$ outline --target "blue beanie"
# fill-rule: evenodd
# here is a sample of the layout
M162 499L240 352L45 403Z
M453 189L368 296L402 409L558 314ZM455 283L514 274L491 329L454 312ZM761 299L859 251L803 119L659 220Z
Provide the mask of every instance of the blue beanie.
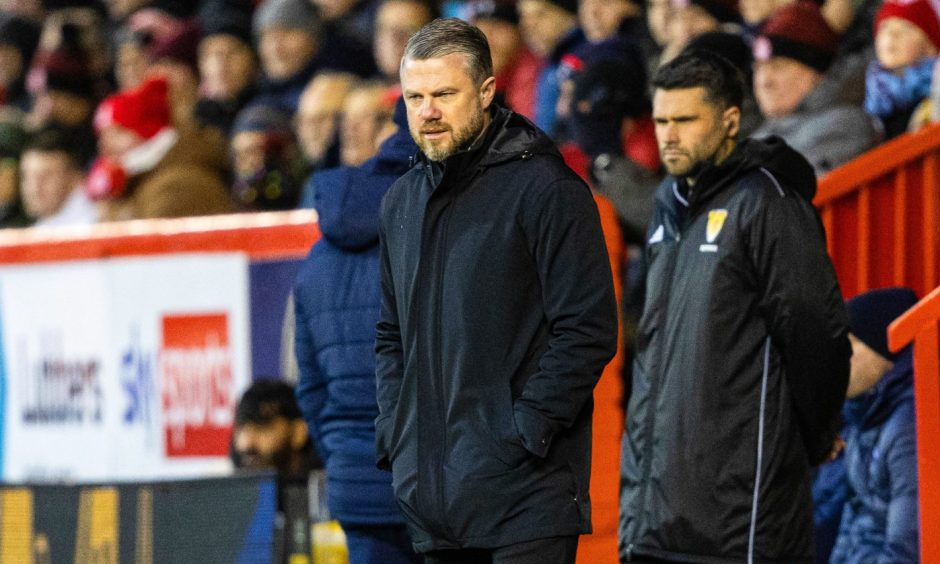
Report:
M896 360L899 353L893 353L889 352L887 341L887 329L892 322L917 303L916 293L909 288L898 287L873 290L856 296L847 302L850 331L860 340L880 355L889 360Z

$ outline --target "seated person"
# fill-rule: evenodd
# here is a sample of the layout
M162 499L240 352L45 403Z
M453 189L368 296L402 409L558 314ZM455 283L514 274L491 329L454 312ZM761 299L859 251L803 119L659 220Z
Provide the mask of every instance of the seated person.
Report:
M26 88L26 78L28 69L39 42L41 28L36 22L20 17L12 13L4 11L0 13L0 102L5 106L12 106L24 111L28 110L31 104Z
M281 478L306 478L311 471L323 467L310 439L307 427L295 398L293 387L278 379L262 379L254 382L243 394L237 405L232 440L232 456L236 469L274 469Z
M340 157L339 136L339 128L343 105L346 97L357 80L353 75L346 73L322 72L308 83L301 96L298 109L294 117L294 128L305 158L310 168L314 170L324 170L338 166Z
M18 173L20 156L27 137L23 124L22 112L11 107L0 107L0 229L23 227L28 226L31 222L23 207L19 185Z
M853 356L845 410L845 465L848 489L837 540L830 559L832 564L881 562L897 564L918 562L918 524L916 443L914 414L912 353L910 347L892 354L887 347L887 326L917 302L913 291L905 287L869 291L847 302Z
M239 112L232 126L230 142L230 151L234 181L232 196L239 209L245 211L261 211L288 210L296 207L308 170L291 126L290 117L276 108L259 105L250 105Z
M200 97L195 109L196 118L203 124L213 126L227 136L236 115L255 94L255 79L258 67L257 57L252 48L251 23L251 4L245 1L246 6L226 0L212 0L205 3L200 13L203 34L198 47L198 63L200 79L199 91Z
M614 204L629 244L643 244L653 206L653 193L662 178L653 124L650 117L651 107L646 87L645 64L641 51L632 43L617 38L584 46L562 62L570 67L570 77L563 82L562 93L568 107L558 112L568 120L572 141L590 160L589 175L592 186ZM621 80L625 76L633 76L634 80ZM563 154L567 154L567 146L563 146Z
M80 161L83 167L87 166L94 157L95 133L92 122L98 98L100 86L91 65L92 57L82 43L79 29L72 25L64 25L59 28L60 41L52 48L38 50L33 59L27 78L26 86L31 98L31 108L25 122L27 129L35 130L48 125L55 125L69 130L69 134L76 142L76 149L81 151Z
M332 33L309 0L267 0L258 6L253 15L253 27L262 74L258 85L259 93L250 103L273 106L293 115L297 110L301 94L309 81L318 73L328 69L341 72L350 72L358 76L369 76L375 70L370 51L353 44L344 44L339 37Z
M519 17L519 24L523 39L531 51L540 61L541 66L536 83L534 99L534 124L551 135L555 134L557 104L560 93L560 83L558 73L563 57L587 41L578 24L576 0L519 0L516 5Z
M399 67L408 39L424 25L433 19L435 14L431 5L424 0L381 0L376 9L372 47L373 54L381 80L389 85L396 85L399 81Z
M883 121L887 138L892 138L906 131L913 113L918 104L930 94L931 82L940 40L940 19L929 0L918 0L911 2L900 2L889 0L883 4L877 14L874 22L876 58L869 65L866 76L865 111Z
M20 161L20 190L24 208L36 227L47 226L84 225L97 222L98 214L96 207L86 196L82 186L84 174L71 138L66 130L52 125L31 135L23 151Z
M278 495L278 511L285 519L278 519L275 534L275 562L279 564L293 561L293 556L310 554L310 515L308 487L311 472L322 468L323 464L313 445L295 397L293 387L282 380L274 379L258 379L244 392L236 407L231 446L231 457L236 469L263 470L268 469L277 471Z
M534 119L535 111L537 81L540 71L540 61L525 44L518 23L518 15L514 2L502 3L483 0L477 0L468 4L467 20L483 32L490 46L496 87L495 102L525 116L530 119Z
M99 158L95 162L86 181L86 191L92 199L103 200L101 220L106 221L194 216L232 212L233 208L224 182L226 162L218 157L218 148L201 142L201 138L180 132L172 125L167 81L161 78L151 78L138 87L109 96L98 106L94 122L98 135Z
M397 94L390 101L388 88L378 82L366 82L355 87L350 91L343 104L340 132L340 161L343 166L359 166L378 153L379 146L395 131L392 115Z
M741 16L738 10L737 2L725 0L670 0L672 7L672 16L668 25L668 41L665 45L660 60L660 64L664 64L677 56L684 50L691 40L704 33L720 31L737 34L741 33Z
M648 58L658 53L659 49L648 28L644 13L644 2L632 0L580 0L578 7L579 22L588 40L593 43L597 43L619 36L624 37L636 43L642 50L644 57Z
M852 159L874 146L881 137L873 120L859 107L838 102L838 93L824 77L836 54L838 37L823 17L817 5L805 0L778 10L769 20L754 43L754 91L759 108L766 121L751 135L756 138L777 135L806 157L820 175Z

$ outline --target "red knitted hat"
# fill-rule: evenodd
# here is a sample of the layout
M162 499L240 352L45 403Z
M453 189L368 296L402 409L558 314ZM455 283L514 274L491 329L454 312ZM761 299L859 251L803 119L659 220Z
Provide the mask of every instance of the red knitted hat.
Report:
M886 0L876 15L874 22L874 31L877 35L880 24L884 19L894 17L906 20L921 29L936 48L940 50L940 18L938 18L938 6L929 0Z
M796 60L821 72L825 72L834 59L838 45L839 37L822 16L819 6L812 2L803 0L777 10L763 27L753 46L753 54L756 61L766 60L772 57L786 57Z
M94 118L95 129L99 132L108 126L117 125L133 131L145 139L149 139L171 124L167 84L165 78L151 78L134 88L113 95L107 98L99 105Z

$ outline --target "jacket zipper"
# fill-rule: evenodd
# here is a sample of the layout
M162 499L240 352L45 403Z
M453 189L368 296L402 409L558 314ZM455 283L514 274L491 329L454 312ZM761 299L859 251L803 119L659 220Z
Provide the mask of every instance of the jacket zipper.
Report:
M444 273L449 217L452 211L453 201L450 201L441 215L441 240L438 247L438 255L436 259L438 269L436 298L437 302L434 306L437 319L435 341L435 352L438 369L438 398L440 409L441 448L439 458L439 468L440 474L438 482L441 489L438 508L442 527L443 527L451 539L455 536L446 518L446 505L445 501L446 491L444 464L447 450L446 414L446 395L444 390L445 382L443 355L441 351L442 345L442 327L443 323L442 300Z
M656 417L656 404L662 384L662 378L656 378L653 382L651 387L645 433L646 444L644 450L643 472L641 476L642 484L640 499L641 507L648 507L647 498L649 491L649 485L652 461L653 442L652 438ZM672 299L671 291L674 281L676 266L679 258L682 233L676 235L674 255L669 264L669 271L665 277L667 284L665 289L666 302L662 311L662 318L661 325L658 331L661 335L665 332ZM627 554L629 562L634 545L630 544ZM661 371L661 366L657 368Z
M437 319L435 339L435 352L439 376L438 395L440 410L441 448L439 458L439 469L440 473L438 483L441 489L438 499L439 503L438 509L440 517L440 524L450 539L456 536L446 518L446 490L444 464L447 451L447 439L445 409L446 396L444 388L445 374L442 347L443 308L441 301L444 284L445 262L447 248L449 220L461 192L456 191L441 213L440 222L441 239L438 246L439 251L435 261L438 270L436 298L438 302L433 305ZM475 179L482 169L477 168L468 178L465 185L469 186Z

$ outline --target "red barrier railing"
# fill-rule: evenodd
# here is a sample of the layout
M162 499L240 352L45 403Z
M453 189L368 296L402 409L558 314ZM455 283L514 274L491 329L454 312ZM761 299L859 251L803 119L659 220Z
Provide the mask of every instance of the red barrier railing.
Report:
M890 350L897 351L913 343L915 400L917 444L921 562L929 563L940 562L940 486L940 465L936 464L940 456L940 374L940 287L930 294L889 326L888 337Z
M940 124L934 124L917 133L904 135L872 150L821 178L815 203L819 207L828 237L829 250L834 262L844 296L848 298L869 289L892 286L909 286L922 296L940 283L940 169Z
M140 220L76 227L9 229L0 231L0 264L75 260L164 253L209 252L244 252L255 260L268 260L304 257L320 235L316 224L317 214L312 210L289 211L196 217L175 219Z

